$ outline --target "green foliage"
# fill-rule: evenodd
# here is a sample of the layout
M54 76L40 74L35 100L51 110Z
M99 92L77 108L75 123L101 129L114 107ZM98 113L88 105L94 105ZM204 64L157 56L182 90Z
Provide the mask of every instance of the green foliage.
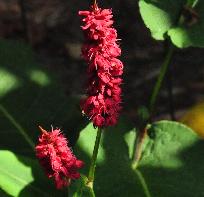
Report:
M140 0L139 3L140 12L145 24L150 30L152 34L153 38L157 39L158 40L164 40L165 38L165 33L176 24L177 21L183 4L184 4L185 0L177 0L175 4L175 0Z
M77 137L78 132L84 124L81 120L81 114L77 107L78 105L78 98L67 98L58 84L52 73L45 69L35 61L33 52L29 46L17 41L12 41L0 40L0 104L24 129L28 136L35 142L40 133L38 129L38 125L42 126L46 129L50 129L52 124L55 127L61 127L69 130L64 132L73 140L69 142L73 144ZM0 107L0 146L1 150L9 150L14 153L0 154L1 165L0 169L5 171L10 167L12 168L11 174L15 170L21 172L20 169L23 168L29 176L24 185L19 186L14 184L13 180L8 178L4 185L0 184L0 188L15 197L19 193L21 193L17 196L31 196L28 192L32 193L33 184L38 185L40 189L54 197L57 196L63 196L68 192L63 190L57 191L53 183L53 181L49 180L40 169L41 168L35 158L34 150L32 150L13 123L7 118ZM4 165L2 161L7 161L8 166ZM27 173L28 170L32 170L32 174ZM13 161L10 166L9 158ZM26 159L22 159L22 155L24 155ZM16 187L16 191L13 192L14 187ZM38 178L40 177L44 177L44 179ZM6 183L8 187L4 187ZM41 196L41 194L33 196Z
M184 196L188 197L195 196L203 196L204 179L201 172L204 164L204 160L202 157L204 145L204 141L200 140L194 131L180 123L168 121L160 121L155 123L150 127L151 131L155 133L154 139L150 139L145 148L139 168L145 178L153 197L154 196L160 197Z
M94 189L97 197L109 196L128 197L142 196L162 197L183 196L190 197L203 195L204 180L202 174L204 164L204 160L202 159L204 144L192 130L181 124L175 122L165 121L160 121L149 126L148 133L150 137L147 136L144 144L142 158L136 171L132 169L131 161L135 139L137 136L134 126L127 120L121 119L119 124L106 130L103 134L99 151ZM33 59L33 53L29 46L18 42L0 40L0 101L2 106L22 125L29 136L35 141L38 135L37 125L42 124L45 128L49 128L52 123L68 128L76 134L81 131L79 140L75 148L77 157L85 161L84 174L87 174L93 149L95 139L96 135L96 131L91 124L87 125L84 129L84 124L80 118L80 113L75 107L78 100L74 98L67 98L57 84L51 73L41 68ZM34 156L34 152L27 144L14 125L6 118L4 113L0 110L0 147L2 151L0 151L0 196L18 196L22 197L45 196L49 196L58 197L67 195L67 190L57 191L52 182L46 178ZM85 186L86 178L84 175L81 180L76 181L71 188L71 195L79 197L83 192L83 197L91 195L91 191ZM73 139L77 137L71 133L67 133ZM145 111L143 108L140 113L145 116Z
M41 125L45 128L49 129L51 125L56 126L63 126L63 128L67 128L69 132L68 135L74 137L78 132L82 126L80 110L78 108L78 98L67 98L52 74L45 69L34 60L34 54L29 46L20 42L14 41L8 41L0 40L0 103L24 128L35 142L39 134L38 125ZM4 149L9 149L21 154L33 154L31 149L24 143L18 143L19 141L24 142L24 140L16 129L8 120L2 112L0 112L0 117L1 121L0 130L1 137L0 142L0 147ZM15 149L17 145L19 149Z
M204 47L204 36L203 38L204 30L204 1L198 1L194 0L194 1L191 0L187 2L184 0L179 0L175 2L174 0L140 0L139 2L140 12L145 24L150 30L153 38L160 40L165 40L167 33L174 45L178 47L183 48L191 46L198 47ZM189 6L195 6L192 8Z
M147 137L144 147L142 158L136 171L131 168L131 162L132 150L134 146L135 132L132 125L123 119L118 126L108 129L104 132L99 153L99 159L97 167L94 187L97 197L102 197L104 193L108 196L117 196L122 197L126 196L133 197L136 195L142 197L148 195L148 191L153 197L184 196L190 197L195 195L202 196L203 192L204 182L202 174L202 170L204 162L202 158L202 153L204 146L204 142L200 140L196 134L189 128L177 122L165 121L156 122L150 126L148 132L151 132L151 137ZM91 124L82 131L75 151L86 161L86 169L83 170L86 174L92 152L93 146L92 142L95 141L96 131ZM83 145L86 141L86 147Z
M70 190L69 194L74 197L95 197L95 193L94 193L93 189L87 186L88 179L85 175L81 174L81 178L73 182L71 186L70 187L69 192Z
M97 197L104 196L104 193L107 197L112 196L136 196L134 195L142 196L143 192L140 186L140 184L134 172L131 167L131 161L129 157L129 152L128 147L125 140L125 137L133 127L131 123L125 120L121 120L119 124L115 127L112 127L104 131L99 150L96 170L94 190ZM86 165L84 169L84 173L85 175L88 171L91 156L93 149L93 144L95 140L96 135L96 131L90 123L81 133L75 149L76 154L81 156L79 157L84 160ZM126 140L131 138L126 137ZM85 147L89 145L89 148Z
M12 196L21 196L20 194L23 189L27 186L28 186L27 190L24 192L23 196L37 196L35 195L45 196L49 196L49 195L45 193L47 192L42 190L44 189L31 184L34 180L31 167L28 166L22 163L20 160L21 159L25 160L28 163L32 164L37 161L24 157L16 157L12 152L8 151L0 151L0 156L1 160L0 165L0 185L2 189ZM43 181L45 180L40 180Z
M204 35L203 37L204 31L204 1L199 1L194 8L193 13L194 11L196 15L192 17L192 18L185 22L185 21L176 27L173 28L168 31L168 35L169 35L173 43L178 47L183 48L191 46L200 47L204 47ZM184 17L183 20L185 20Z

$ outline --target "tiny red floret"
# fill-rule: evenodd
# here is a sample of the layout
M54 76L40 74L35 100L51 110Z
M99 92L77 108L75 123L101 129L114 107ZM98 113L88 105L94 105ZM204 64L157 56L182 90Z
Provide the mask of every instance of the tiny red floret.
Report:
M61 132L60 129L54 129L53 128L51 132L48 132L41 127L39 127L42 132L41 136L39 137L39 141L36 147L35 146L36 154L36 155L40 163L44 169L46 174L49 178L54 178L55 184L57 189L60 189L64 187L69 185L72 179L76 179L80 178L80 173L76 171L84 165L84 163L76 158L73 154L71 150L68 146L68 143L66 139Z

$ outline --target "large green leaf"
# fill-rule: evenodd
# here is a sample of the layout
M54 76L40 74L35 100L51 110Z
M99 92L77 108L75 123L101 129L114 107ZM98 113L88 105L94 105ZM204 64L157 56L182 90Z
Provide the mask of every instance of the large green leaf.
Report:
M140 184L134 172L131 168L131 165L128 152L128 147L124 139L126 135L131 129L132 125L125 121L121 121L120 124L115 127L112 127L104 131L98 155L97 167L96 172L95 179L96 179L94 187L95 191L97 197L104 196L108 197L117 196L122 197L127 196L129 197L137 195L138 196L143 196L143 192L140 186ZM84 174L86 174L89 166L95 140L97 130L90 124L80 133L80 135L75 151L80 158L87 162L84 169Z
M189 1L183 0L140 0L139 2L140 12L145 24L150 30L154 39L160 40L164 40L167 33L170 37L172 42L178 47L183 48L191 46L200 47L204 47L204 36L203 38L204 30L204 1L190 0ZM189 5L189 8L185 9L183 8L187 5ZM195 6L191 10L190 6Z
M161 121L153 124L149 131L154 133L154 139L150 139L145 148L141 162L139 168L145 178L151 192L152 196L163 197L163 196L168 197L172 196L177 197L178 196L193 197L191 196L199 197L204 196L204 180L203 173L204 159L203 155L204 141L201 140L194 131L182 124L176 122L166 121Z
M187 197L198 196L203 196L204 180L202 172L204 164L204 159L203 154L204 144L192 130L181 124L169 121L161 121L153 124L148 131L151 137L147 137L145 141L143 154L137 170L135 172L131 167L131 159L135 136L135 132L132 125L128 121L121 120L118 126L107 129L103 134L101 145L99 152L95 179L96 179L94 187L97 197L104 196L117 196L122 197L126 196L130 197L139 196L141 197L146 196L150 193L152 197L172 197L183 196ZM90 159L96 134L96 131L91 124L82 131L76 148L78 155L86 161L86 173L89 166Z

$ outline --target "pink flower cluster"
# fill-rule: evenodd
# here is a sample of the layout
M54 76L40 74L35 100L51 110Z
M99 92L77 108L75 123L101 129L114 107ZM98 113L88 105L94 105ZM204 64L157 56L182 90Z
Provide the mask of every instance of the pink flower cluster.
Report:
M82 54L83 58L87 61L89 66L88 71L88 81L89 85L87 91L88 97L81 102L81 107L83 111L93 122L95 126L101 127L105 127L116 124L118 119L119 113L121 109L121 90L120 86L122 81L121 76L123 72L123 64L117 57L121 55L121 51L120 47L117 43L117 31L112 26L113 22L112 17L113 17L111 9L100 9L96 4L92 6L90 11L79 11L79 15L84 16L83 20L84 24L82 28L84 32L86 41L82 48Z
M36 151L36 155L45 171L47 176L50 178L54 177L56 187L59 189L70 184L71 179L76 179L80 178L80 174L76 171L83 166L83 162L77 159L73 154L69 147L68 147L66 138L62 135L60 129L56 129L51 131L52 132L48 132L40 127L40 128L42 132L41 136L39 138L39 142L35 149Z

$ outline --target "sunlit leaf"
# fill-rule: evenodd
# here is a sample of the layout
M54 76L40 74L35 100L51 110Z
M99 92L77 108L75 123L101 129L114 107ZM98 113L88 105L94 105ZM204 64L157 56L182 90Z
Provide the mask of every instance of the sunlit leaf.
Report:
M175 46L182 48L191 46L198 47L204 47L204 36L203 38L204 30L204 1L199 1L195 0L191 1L181 0L176 1L174 0L140 0L139 2L140 12L145 24L151 31L152 37L158 40L164 40L168 35Z
M8 151L0 151L0 156L1 160L0 165L0 185L1 189L5 191L8 194L15 197L20 196L33 196L33 197L37 195L48 197L49 195L43 188L35 185L30 184L34 181L34 178L32 172L32 168L26 165L20 161L20 159L24 159L28 162L35 162L28 158L24 157L16 157L12 152ZM27 186L27 190L22 194L22 190L26 188Z
M185 1L186 0L177 0L175 4L175 0L140 0L139 3L140 12L142 17L145 24L150 30L153 38L157 39L158 40L164 40L166 32L175 25L178 20L179 15L182 7Z
M155 136L154 139L150 139L144 150L142 158L138 169L141 171L153 196L163 197L182 196L190 197L193 196L203 196L204 194L203 190L204 186L204 178L201 172L203 171L204 161L203 155L204 141L201 140L196 133L189 128L184 125L180 123L168 121L160 121L153 124L152 123L151 132L155 132Z
M194 131L180 123L168 121L160 121L152 124L149 128L148 132L151 131L151 137L147 137L143 149L142 159L139 163L138 169L134 171L131 166L131 161L136 133L135 129L131 123L122 119L119 124L115 127L110 128L104 131L98 158L103 158L103 162L98 162L95 179L95 183L94 188L97 196L102 197L104 193L108 196L117 196L121 197L128 196L133 197L135 196L146 197L148 192L150 193L152 197L161 197L184 196L188 197L195 196L203 196L204 180L201 172L204 165L203 151L204 147L204 143L197 135ZM83 173L87 172L89 165L93 148L93 142L95 141L96 131L91 124L82 131L75 151L85 161L86 165ZM88 148L82 145L86 140L88 139L86 146L91 146ZM148 187L148 191L144 189Z

